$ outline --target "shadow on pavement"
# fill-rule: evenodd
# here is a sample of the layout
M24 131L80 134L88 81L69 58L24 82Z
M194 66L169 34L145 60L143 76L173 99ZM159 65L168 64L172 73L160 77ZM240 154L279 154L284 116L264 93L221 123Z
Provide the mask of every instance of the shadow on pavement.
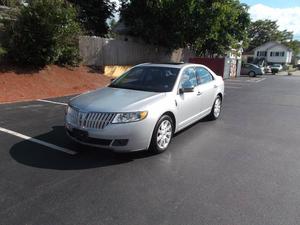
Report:
M55 126L50 132L33 137L33 138L78 152L76 155L72 155L34 143L28 140L22 141L14 145L10 150L10 156L18 162L33 167L50 169L63 170L78 170L111 166L131 162L137 159L148 158L156 155L147 151L143 151L127 153L115 153L109 150L97 148L81 145L70 140L66 134L63 126ZM186 130L191 129L198 124L204 124L210 122L208 118L205 118L189 126L176 134L174 138L176 142L176 137L184 134ZM190 132L185 133L190 137L191 138ZM197 135L197 132L193 132L193 135ZM171 149L167 150L171 152Z
M18 162L33 167L50 169L63 170L78 170L117 165L119 164L128 163L137 159L153 156L150 152L144 151L128 153L115 153L111 151L103 149L84 146L71 141L69 139L66 135L63 126L55 126L53 130L47 133L32 138L44 141L76 151L79 154L72 155L62 152L28 141L22 141L14 145L10 150L10 156ZM67 144L67 146L61 144L64 140Z

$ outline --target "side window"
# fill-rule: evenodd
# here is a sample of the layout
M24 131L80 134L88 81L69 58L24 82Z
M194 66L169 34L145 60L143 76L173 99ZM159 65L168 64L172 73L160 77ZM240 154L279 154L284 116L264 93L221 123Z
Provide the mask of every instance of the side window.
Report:
M196 70L196 75L198 84L204 84L212 81L213 80L214 80L213 76L211 75L209 71L204 68L200 67L197 67Z
M181 80L181 87L192 87L190 86L196 87L197 85L197 81L194 68L190 68L192 67L185 69L183 72Z

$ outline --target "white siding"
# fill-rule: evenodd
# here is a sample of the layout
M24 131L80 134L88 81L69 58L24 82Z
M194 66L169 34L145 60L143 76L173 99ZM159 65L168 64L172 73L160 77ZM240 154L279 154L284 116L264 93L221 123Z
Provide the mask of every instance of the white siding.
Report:
M280 44L276 44L275 42L269 42L255 49L254 56L256 58L265 57L269 63L274 63L287 64L291 63L292 59L292 52L287 50L287 48L286 48ZM276 52L284 52L284 56L275 56ZM261 57L261 53L257 53L260 52L267 52L266 56L262 55ZM271 52L274 52L275 54L274 53L271 57Z
M267 59L268 62L275 63L285 63L283 64L291 63L291 52L286 50L287 49L280 45L272 47L268 50ZM271 52L275 52L273 53L280 52L284 52L284 56L271 56Z

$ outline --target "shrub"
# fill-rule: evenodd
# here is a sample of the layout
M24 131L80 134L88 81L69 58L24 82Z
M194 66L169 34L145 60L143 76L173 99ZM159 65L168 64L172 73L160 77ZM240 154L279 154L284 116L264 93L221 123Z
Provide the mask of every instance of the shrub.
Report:
M4 26L5 32L4 45L7 50L9 58L18 64L42 67L48 64L69 64L73 65L79 63L78 38L80 31L80 26L76 21L76 10L67 1L61 0L31 0L27 6L22 6L20 11L15 21L7 21Z
M0 63L2 62L4 55L5 57L6 51L6 50L0 46Z

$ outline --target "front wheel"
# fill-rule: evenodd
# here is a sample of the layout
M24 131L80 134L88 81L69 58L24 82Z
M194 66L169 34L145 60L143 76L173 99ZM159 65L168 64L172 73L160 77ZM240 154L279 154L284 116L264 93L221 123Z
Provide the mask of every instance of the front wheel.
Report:
M166 115L163 115L159 120L156 125L152 136L151 144L149 150L154 153L161 153L165 151L168 147L170 143L173 136L174 126L173 121L170 116Z
M250 71L249 74L250 77L256 77L256 73L254 71Z
M217 120L219 117L221 113L222 105L222 98L220 96L216 96L218 97L216 98L214 104L210 113L208 117L209 117L209 119L213 120Z

